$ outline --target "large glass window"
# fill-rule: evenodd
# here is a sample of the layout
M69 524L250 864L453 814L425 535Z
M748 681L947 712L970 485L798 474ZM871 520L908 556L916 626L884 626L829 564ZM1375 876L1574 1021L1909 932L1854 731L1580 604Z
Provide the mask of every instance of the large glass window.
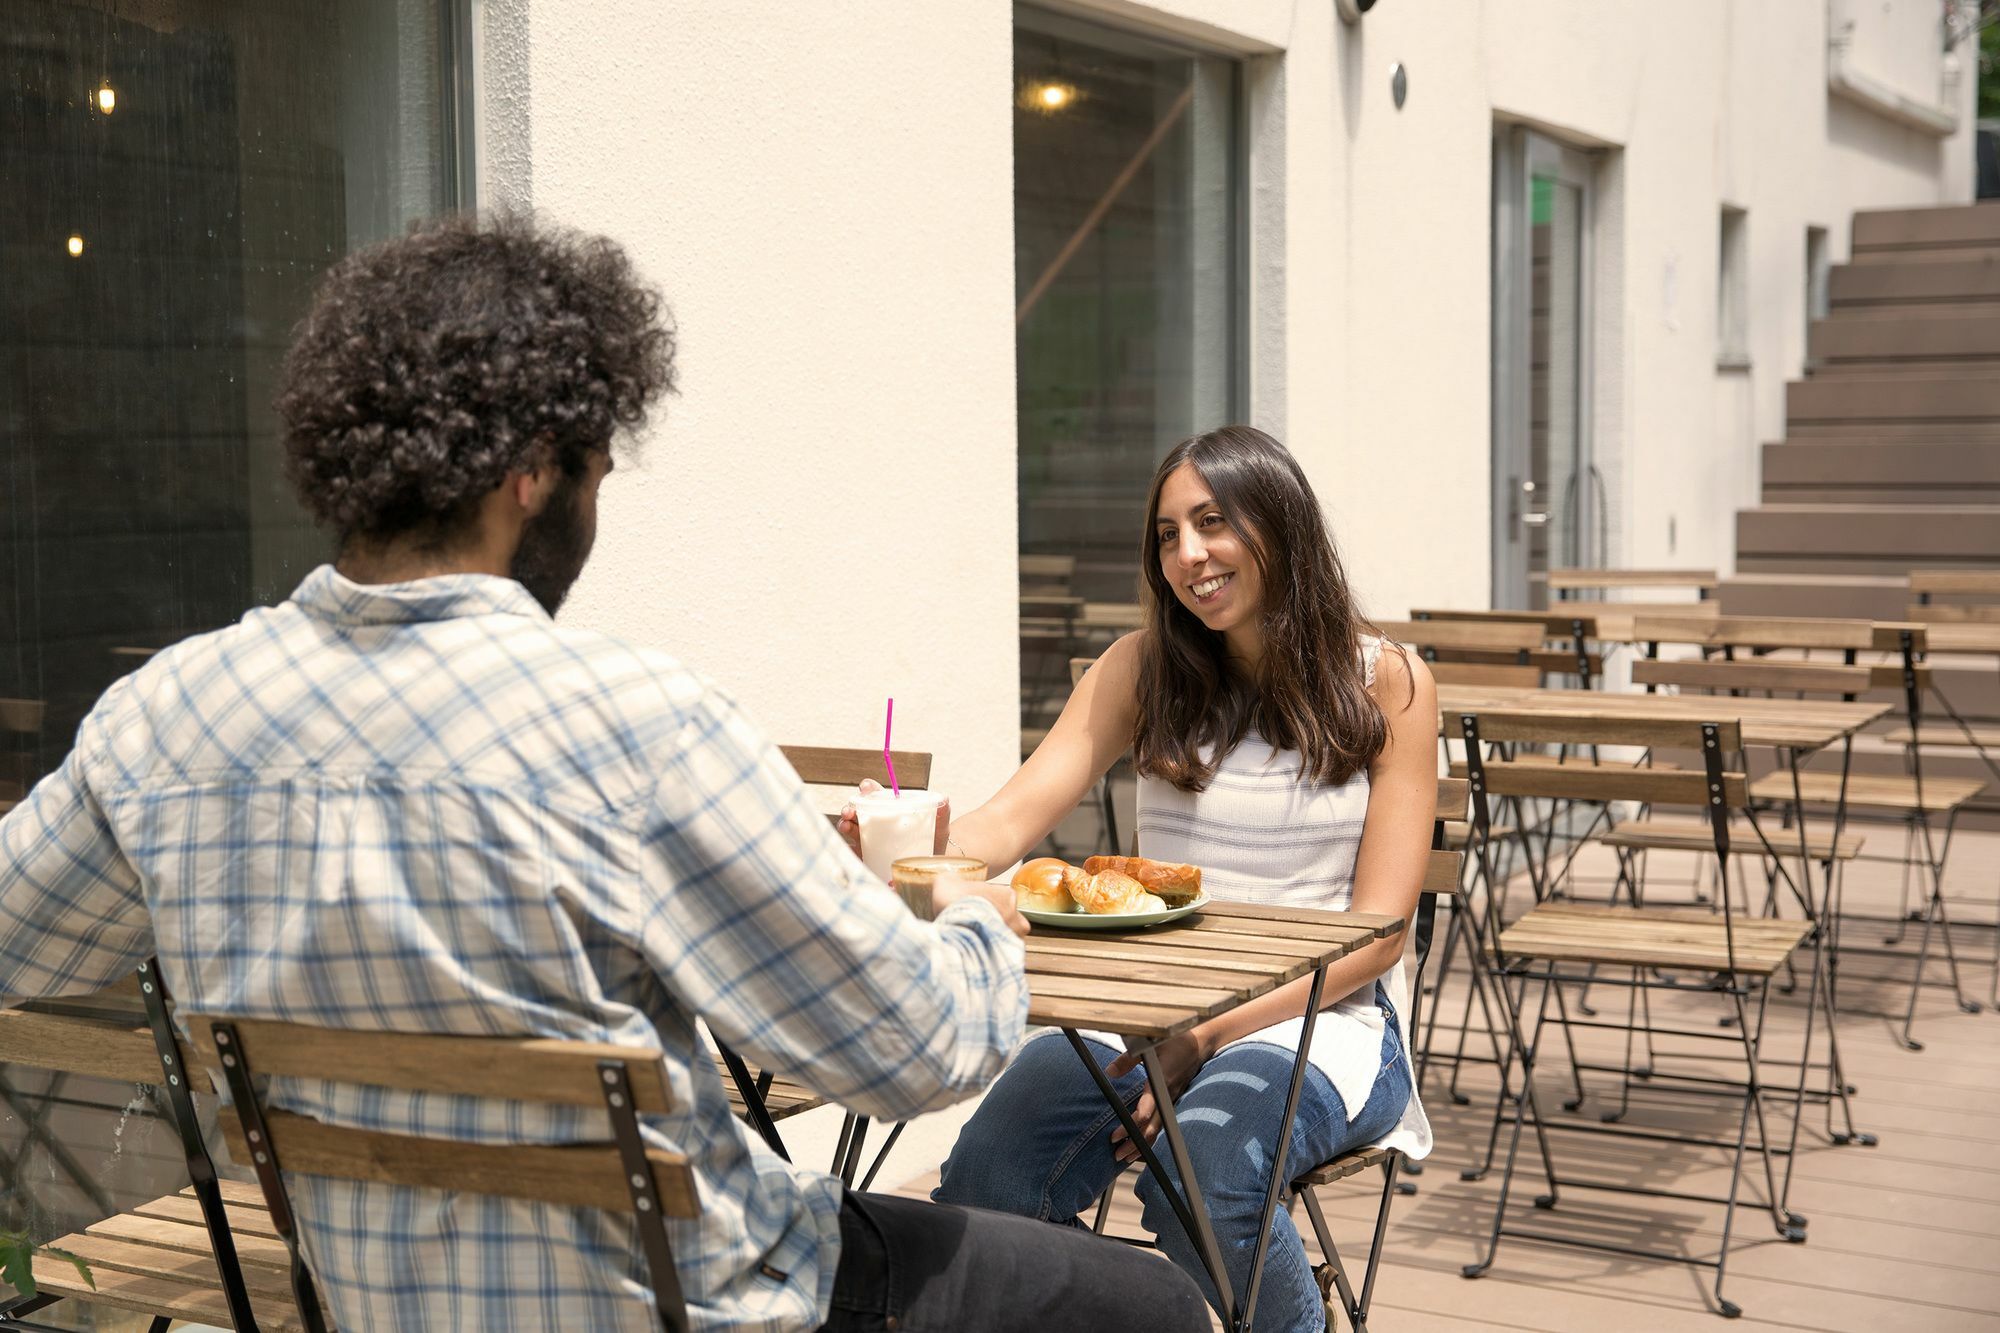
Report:
M272 403L276 365L319 275L342 254L457 204L467 163L457 149L449 92L464 0L7 0L0 8L0 592L0 811L64 756L81 718L108 685L166 643L236 621L251 605L280 601L327 551L284 485ZM39 1234L92 1218L180 1170L172 1135L126 1127L129 1119L153 1125L151 1094L108 1094L0 1071L0 1227L26 1223Z
M0 255L0 671L1 804L59 760L95 697L153 648L236 620L250 605L281 600L327 552L285 488L271 405L277 362L320 273L340 255L459 202L443 72L457 13L439 0L329 0L307 5L241 0L11 0L0 8Z
M1070 657L1089 654L1132 622L1146 486L1157 461L1178 438L1237 419L1243 411L1241 73L1237 62L1024 6L1016 9L1014 109L1019 528L1023 576L1023 726L1030 743L1068 694Z

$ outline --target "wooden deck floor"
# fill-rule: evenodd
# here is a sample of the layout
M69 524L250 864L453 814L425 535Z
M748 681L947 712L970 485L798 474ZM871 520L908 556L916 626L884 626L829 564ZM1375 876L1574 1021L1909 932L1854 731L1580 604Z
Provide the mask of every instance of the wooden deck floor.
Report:
M1376 1329L1664 1330L2000 1330L2000 1013L1963 1014L1942 983L1923 990L1915 1033L1928 1049L1907 1052L1894 1040L1912 969L1910 961L1853 957L1843 964L1839 1032L1859 1128L1879 1135L1879 1147L1833 1146L1824 1106L1807 1107L1790 1204L1810 1220L1806 1244L1780 1240L1767 1210L1761 1170L1747 1170L1724 1291L1745 1313L1728 1325L1714 1312L1713 1271L1509 1238L1486 1276L1468 1281L1459 1270L1482 1250L1498 1189L1498 1171L1479 1182L1462 1181L1457 1174L1483 1152L1498 1084L1491 1066L1467 1065L1461 1085L1471 1104L1454 1106L1435 1071L1425 1094L1439 1143L1410 1196L1396 1199L1370 1326ZM1529 1202L1543 1187L1537 1167L1517 1177L1510 1222L1569 1235L1702 1256L1718 1252L1719 1208L1589 1191L1567 1191L1554 1211L1536 1211ZM1713 1150L1558 1132L1553 1140L1560 1175L1707 1193L1727 1188L1727 1157ZM1981 1001L1991 998L2000 836L1961 833L1948 882L1966 990ZM1713 1098L1669 1095L1640 1085L1633 1093L1627 1124L1733 1136L1736 1114ZM1380 1178L1373 1175L1332 1187L1321 1195L1351 1271L1358 1273ZM1891 868L1863 863L1851 868L1846 886L1849 918L1894 913L1898 886ZM1796 1058L1805 1009L1803 988L1795 997L1773 996L1766 1040L1766 1077ZM1715 996L1691 993L1655 998L1654 1019L1712 1028L1723 1007ZM1618 1076L1586 1072L1582 1124L1617 1101ZM1623 1039L1607 1032L1576 1034L1584 1063L1615 1061ZM1558 1106L1571 1076L1565 1060L1542 1068L1543 1105ZM1692 862L1655 854L1654 883L1668 885ZM1136 1235L1137 1207L1126 1189L1114 1211L1116 1229ZM1446 983L1440 1015L1459 1014L1462 973ZM1623 1010L1623 994L1599 987L1593 1000L1606 1017ZM1789 1108L1774 1102L1773 1136L1789 1125ZM1845 939L1857 944L1883 932L1854 924ZM1663 1060L1661 1066L1700 1072L1701 1059ZM932 1175L908 1182L911 1191L928 1190ZM1729 1046L1679 1041L1664 1049Z

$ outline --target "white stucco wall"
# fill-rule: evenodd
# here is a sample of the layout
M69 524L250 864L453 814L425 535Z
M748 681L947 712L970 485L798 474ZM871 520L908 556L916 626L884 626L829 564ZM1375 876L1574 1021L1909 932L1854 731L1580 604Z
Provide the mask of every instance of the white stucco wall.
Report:
M648 468L609 487L601 548L569 615L676 651L725 680L785 740L873 744L885 693L896 693L902 742L940 751L940 782L968 799L985 795L1013 764L1016 708L1010 7L995 0L800 4L779 0L485 0L481 158L486 194L620 237L669 294L682 327L682 392L653 430ZM1961 134L1939 140L1827 94L1828 32L1852 20L1851 61L1907 97L1944 97L1937 6L1928 0L1719 0L1670 6L1641 0L1383 0L1357 29L1341 25L1329 0L1069 0L1058 7L1231 51L1249 62L1252 417L1290 442L1317 483L1368 609L1392 617L1419 603L1482 605L1488 593L1491 138L1498 117L1600 150L1593 423L1615 510L1612 562L1730 565L1734 510L1756 502L1756 444L1781 434L1784 383L1802 363L1805 228L1824 225L1838 262L1855 208L1962 202L1971 194L1971 62L1955 87ZM1717 371L1715 296L1721 204L1748 210L1749 370ZM1407 106L1390 102L1392 63L1408 69Z
M679 391L650 430L645 464L606 484L598 549L564 617L671 650L722 681L779 741L879 747L885 696L897 698L898 745L938 752L937 785L983 795L1012 770L1018 725L1015 614L1010 15L1005 5L939 5L923 0L837 4L609 1L509 4L527 23L526 43L487 41L526 54L527 103L508 107L508 126L528 131L531 190L514 178L490 186L555 218L619 238L667 294L680 328ZM519 99L520 63L487 98Z

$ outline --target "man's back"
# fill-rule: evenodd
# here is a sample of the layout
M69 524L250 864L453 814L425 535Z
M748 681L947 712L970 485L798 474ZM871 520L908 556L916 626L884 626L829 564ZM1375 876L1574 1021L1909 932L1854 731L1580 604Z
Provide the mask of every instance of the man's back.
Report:
M1017 942L988 908L957 907L934 929L916 923L840 848L784 763L726 699L668 657L555 625L519 584L477 574L370 587L351 583L323 567L286 603L164 653L105 695L68 764L0 828L0 994L44 994L102 986L151 949L180 1000L210 1012L355 1028L544 1035L662 1046L678 1109L648 1131L694 1164L704 1215L672 1238L698 1327L813 1328L830 1292L840 1193L837 1181L785 1166L737 1125L695 1024L698 1015L748 1055L870 1114L903 1117L965 1096L996 1074L1026 1019ZM647 1327L643 1271L626 1224L591 1212L297 1177L294 1190L315 1270L341 1327ZM502 1142L606 1137L602 1115L367 1090L330 1082L274 1087L273 1103L343 1123Z

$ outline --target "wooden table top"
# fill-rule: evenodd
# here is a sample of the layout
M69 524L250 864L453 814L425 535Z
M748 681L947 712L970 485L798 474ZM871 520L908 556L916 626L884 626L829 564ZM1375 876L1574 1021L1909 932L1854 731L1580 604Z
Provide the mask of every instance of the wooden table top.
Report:
M1676 694L1654 694L1493 686L1438 684L1441 720L1459 712L1489 708L1606 720L1638 720L1664 718L1697 721L1740 721L1745 745L1806 750L1819 749L1856 732L1894 709L1888 702L1855 702Z
M1349 954L1373 940L1400 933L1405 923L1396 916L1261 906L1217 900L1178 922L1128 932L1058 929L1037 924L1026 940L1031 1024L1094 1029L1149 1042L1173 1036Z

